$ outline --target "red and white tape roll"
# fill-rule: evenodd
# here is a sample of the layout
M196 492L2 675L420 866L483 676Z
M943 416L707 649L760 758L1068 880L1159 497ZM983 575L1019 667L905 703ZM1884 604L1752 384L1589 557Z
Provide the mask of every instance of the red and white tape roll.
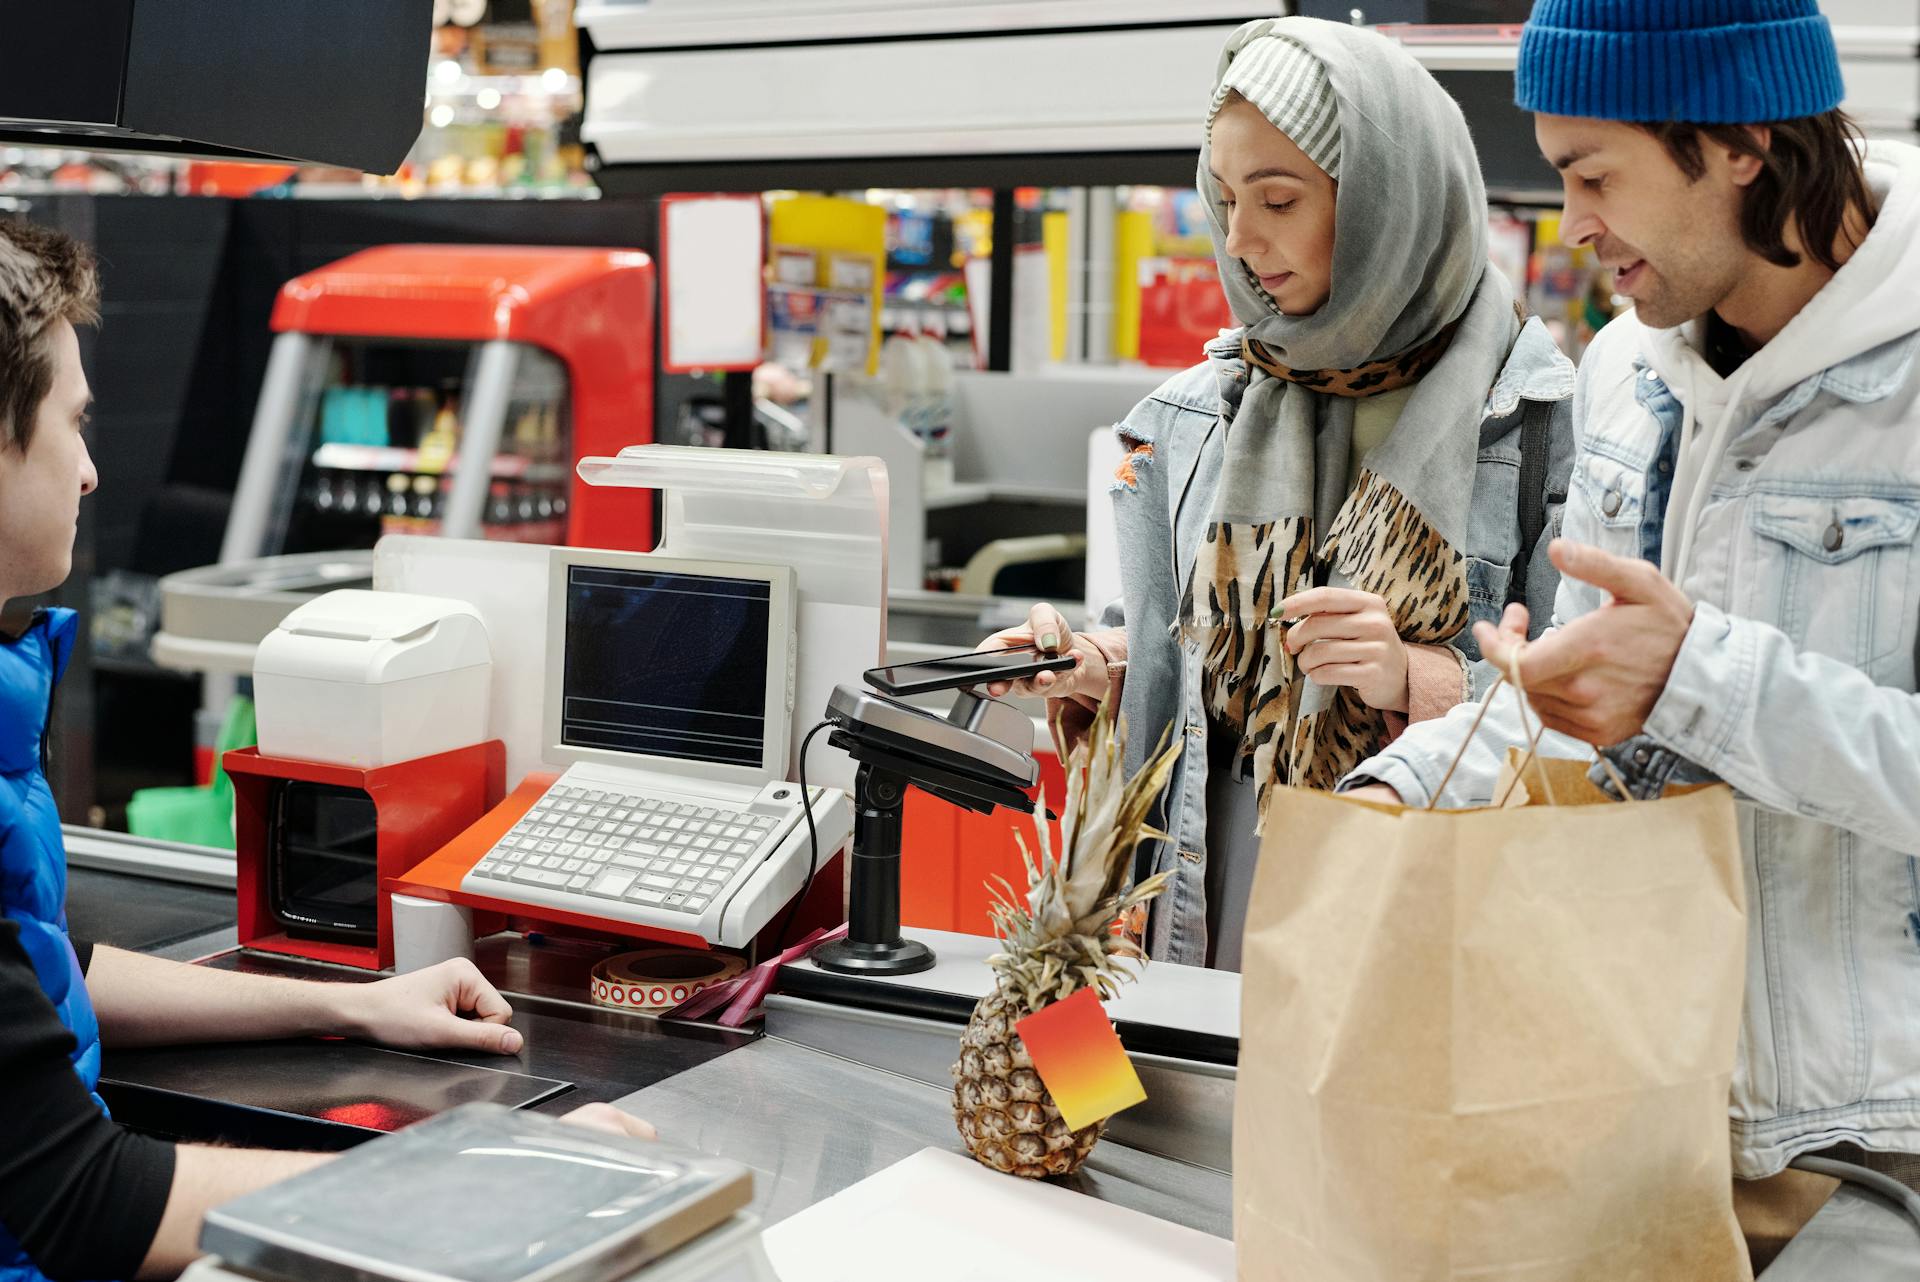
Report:
M732 980L746 970L746 961L731 954L662 948L636 951L609 958L597 963L591 971L590 988L592 1002L611 1008L656 1012L672 1009L704 989Z

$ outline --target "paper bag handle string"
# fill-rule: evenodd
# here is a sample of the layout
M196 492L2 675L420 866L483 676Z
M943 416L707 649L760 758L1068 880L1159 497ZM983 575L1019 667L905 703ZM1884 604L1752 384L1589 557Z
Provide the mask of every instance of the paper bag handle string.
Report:
M1529 728L1528 705L1524 683L1519 672L1520 658L1528 643L1521 641L1510 653L1506 667L1486 693L1470 727L1441 780L1431 794L1425 809L1433 810L1462 761L1481 725L1494 696L1503 685L1511 685L1519 706L1523 730L1529 734L1525 755L1495 806L1504 807L1514 787L1529 767L1533 768L1550 805L1557 804L1549 777L1538 759L1537 749L1545 730L1544 721ZM1636 800L1613 764L1604 754L1596 753L1596 758L1623 800L1630 802Z

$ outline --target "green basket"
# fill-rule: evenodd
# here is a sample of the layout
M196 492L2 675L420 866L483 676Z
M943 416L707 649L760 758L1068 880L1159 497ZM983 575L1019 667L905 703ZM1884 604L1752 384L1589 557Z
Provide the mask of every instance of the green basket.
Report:
M237 695L231 702L216 743L213 779L209 786L147 788L135 792L128 803L128 832L139 837L232 850L236 845L233 824L233 787L223 763L227 751L256 744L257 730L253 701Z

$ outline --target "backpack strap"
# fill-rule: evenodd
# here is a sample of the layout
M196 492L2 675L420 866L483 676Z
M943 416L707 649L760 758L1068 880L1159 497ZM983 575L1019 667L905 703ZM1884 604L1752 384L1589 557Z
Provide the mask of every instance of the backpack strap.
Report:
M1507 603L1525 603L1531 557L1547 524L1546 491L1550 461L1550 415L1529 412L1523 420L1520 441L1521 547L1512 567Z

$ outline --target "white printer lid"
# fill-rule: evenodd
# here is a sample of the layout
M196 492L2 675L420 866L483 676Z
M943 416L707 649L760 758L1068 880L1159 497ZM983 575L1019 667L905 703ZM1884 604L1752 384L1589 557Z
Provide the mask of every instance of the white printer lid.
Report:
M303 677L368 684L379 684L468 668L492 662L485 626L477 609L465 601L407 593L343 589L324 594L290 612L274 632L262 641L255 662L255 674Z

